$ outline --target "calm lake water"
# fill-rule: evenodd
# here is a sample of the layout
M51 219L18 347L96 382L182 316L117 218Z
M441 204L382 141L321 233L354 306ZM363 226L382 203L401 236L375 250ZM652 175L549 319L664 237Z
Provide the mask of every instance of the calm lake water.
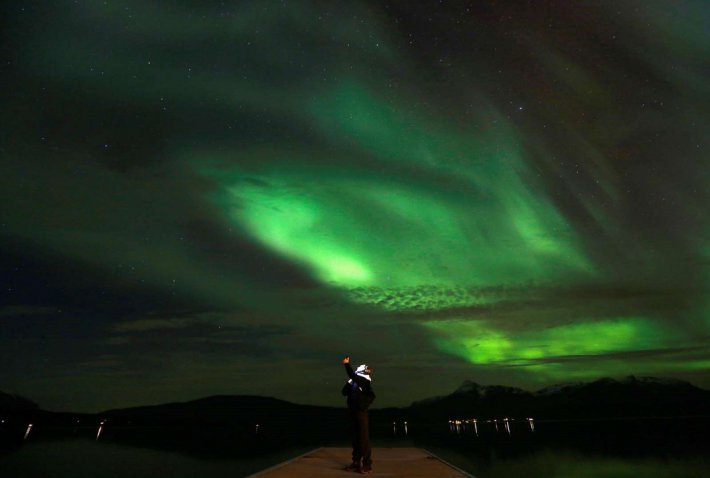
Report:
M416 424L409 424L406 436L400 423L395 436L393 427L377 426L373 439L374 446L418 446L426 449L480 478L532 477L561 478L651 478L710 478L710 441L707 435L710 419L670 420L647 420L576 422L536 422L534 433L526 423L514 423L509 434L502 426L497 433L492 424L478 423L478 435L472 427L453 433L445 424L435 430L418 430ZM103 436L98 442L90 435L66 437L56 432L31 437L20 446L0 454L0 477L111 477L168 477L175 478L207 476L211 478L245 476L308 451L318 446L348 446L343 438L309 440L306 436L302 446L265 444L264 448L245 443L225 444L214 453L206 453L203 447L166 440L176 434L171 430L134 430ZM132 444L131 433L136 437L152 434L151 441Z
M245 458L233 459L199 458L175 452L147 449L81 439L31 443L7 455L0 457L0 476L6 477L31 478L149 478L169 477L174 478L203 477L216 478L245 476L308 451L304 449L285 450L252 459Z

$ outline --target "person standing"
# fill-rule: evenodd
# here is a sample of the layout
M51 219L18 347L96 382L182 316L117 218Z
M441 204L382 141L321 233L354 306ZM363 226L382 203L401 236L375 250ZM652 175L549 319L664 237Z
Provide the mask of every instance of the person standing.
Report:
M352 438L352 463L346 467L346 470L356 471L362 474L370 474L372 469L371 448L369 438L369 418L368 409L375 397L371 384L371 375L372 371L367 364L362 364L353 371L349 357L344 357L343 362L349 379L343 387L342 394L347 397L347 402Z

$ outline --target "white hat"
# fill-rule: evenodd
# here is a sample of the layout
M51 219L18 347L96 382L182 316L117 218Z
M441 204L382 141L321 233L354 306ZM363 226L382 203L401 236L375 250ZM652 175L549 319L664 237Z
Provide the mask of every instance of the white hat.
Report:
M367 364L360 364L355 371L356 374L366 379L371 381L371 379L370 375L371 371L368 366Z

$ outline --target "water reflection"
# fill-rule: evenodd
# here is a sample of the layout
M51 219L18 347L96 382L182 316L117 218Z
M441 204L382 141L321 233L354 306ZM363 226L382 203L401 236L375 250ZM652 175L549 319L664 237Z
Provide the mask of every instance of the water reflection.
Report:
M402 426L403 435L408 437L408 423L407 421L403 421ZM398 435L397 430L397 422L395 421L393 422L392 423L392 432L393 436L397 436Z
M373 446L413 446L427 449L476 476L491 478L506 478L515 476L555 478L570 477L599 478L637 478L710 477L710 463L707 458L709 421L705 419L679 420L551 420L510 417L457 419L427 422L414 416L415 427L410 430L409 422L396 417L373 422ZM78 420L73 416L63 429L51 423L15 419L0 423L0 441L12 437L12 447L0 459L1 476L48 476L63 478L93 477L96 467L115 466L106 476L157 477L208 476L212 478L245 476L240 465L267 454L287 450L273 437L277 434L269 423L245 423L243 430L215 425L186 428L156 426L146 427L110 420ZM249 464L251 473L280 462ZM320 438L304 452L319 445L344 447L346 443L321 443ZM292 435L300 444L305 440L302 432ZM283 461L297 455L284 452Z
M455 434L470 433L472 432L477 438L479 435L479 421L476 417L469 419L453 419L449 420L449 431ZM485 428L485 431L491 431L499 432L498 419L481 420L480 423L491 426ZM505 430L509 436L512 435L512 424L517 420L506 417L501 419ZM532 418L526 418L525 420L529 427L530 432L535 432L534 419Z
M532 418L527 418L527 420L529 424L531 432L535 432L534 419Z
M706 459L700 457L667 459L655 458L637 459L597 456L588 456L561 451L545 451L517 459L496 461L489 466L481 467L477 475L489 478L572 478L576 477L593 478L697 478L710 476L710 465Z
M487 419L452 419L448 421L448 434L429 445L434 453L476 476L484 476L488 478L521 476L553 478L572 477L599 478L672 478L710 478L710 455L706 454L710 446L710 419L706 417L673 417L646 419L628 418L598 419L538 420L533 417L519 418L503 417ZM438 448L444 442L445 448Z
M97 433L96 437L96 441L98 441L100 437L104 427L106 420L102 420L100 423Z
M43 442L30 440L25 446L11 453L0 456L0 476L10 478L18 477L27 478L130 478L190 478L206 476L212 478L238 478L254 473L299 455L311 449L299 448L291 450L276 450L269 455L236 458L225 458L208 460L168 451L129 447L103 442L96 442L89 437L85 438Z

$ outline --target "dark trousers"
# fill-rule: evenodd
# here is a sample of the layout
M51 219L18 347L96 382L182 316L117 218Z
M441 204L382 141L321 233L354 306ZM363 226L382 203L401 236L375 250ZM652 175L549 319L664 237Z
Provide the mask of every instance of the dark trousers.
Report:
M370 467L372 463L371 456L371 448L369 438L369 416L367 411L363 411L349 410L350 422L352 438L352 457L353 463L360 463L361 458L363 467Z

